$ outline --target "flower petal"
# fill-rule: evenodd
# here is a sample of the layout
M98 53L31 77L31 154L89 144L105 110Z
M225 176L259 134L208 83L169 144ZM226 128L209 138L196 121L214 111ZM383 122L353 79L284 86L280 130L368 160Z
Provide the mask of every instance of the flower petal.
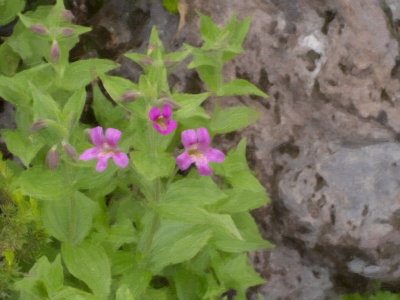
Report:
M178 166L181 170L185 170L189 168L190 166L194 161L188 154L186 150L185 152L180 155L176 158L176 162Z
M105 137L106 141L110 146L115 147L116 147L117 143L121 136L121 131L118 130L113 128L109 128L106 130Z
M128 166L129 162L129 160L128 156L124 153L118 152L112 156L115 164L119 167L120 167L124 168Z
M207 147L210 142L210 137L208 132L206 128L202 127L197 129L197 137L199 145L205 147L206 145Z
M103 129L101 126L96 126L98 127L93 128L90 130L90 134L91 140L94 145L98 147L100 147L102 146L104 142Z
M208 148L205 152L205 155L208 161L215 162L219 162L219 163L223 162L225 157L224 153L217 149L212 148Z
M161 129L154 121L153 126L153 127L157 129L157 130L160 134L165 135L171 133L177 126L176 122L172 119L171 119L167 121L167 127L165 129Z
M96 171L101 172L105 170L107 166L109 156L100 156L99 155L98 160L96 167Z
M98 156L99 150L97 147L93 147L86 150L80 155L79 159L82 160L87 161L96 158Z
M149 118L153 121L154 121L158 118L159 118L161 114L160 111L158 107L154 106L153 109L152 107L149 113Z
M212 173L212 172L208 164L208 163L207 159L203 159L205 158L201 159L200 159L195 162L196 166L198 170L199 175L211 175Z
M181 139L182 143L184 146L186 148L196 143L197 143L197 136L195 130L191 129L183 131L182 131L181 135Z
M172 107L168 104L164 104L164 105L162 109L162 114L165 119L169 119L170 115L171 117L172 111Z

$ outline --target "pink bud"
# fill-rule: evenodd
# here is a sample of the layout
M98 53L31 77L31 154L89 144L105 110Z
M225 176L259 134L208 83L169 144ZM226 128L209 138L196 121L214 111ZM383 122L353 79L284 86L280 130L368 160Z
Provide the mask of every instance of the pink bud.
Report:
M128 90L121 95L120 100L121 101L127 103L135 101L141 94L140 92L133 90Z
M151 58L149 57L144 57L140 59L140 63L141 62L146 65L151 65L153 62Z
M65 144L64 143L63 148L65 152L69 157L75 161L77 160L77 156L75 148L69 144Z
M159 102L164 105L164 104L168 104L169 105L174 109L180 108L182 107L173 100L167 97L164 97L159 99Z
M64 36L70 36L74 34L75 32L72 28L68 27L63 27L65 28L62 28L61 34Z
M61 12L61 16L65 21L70 22L74 19L74 16L70 10L65 10Z
M29 27L29 30L34 33L36 34L43 35L48 33L48 32L47 28L43 25L39 23L35 24Z
M55 62L57 62L60 56L60 48L58 42L55 40L54 39L50 50L50 58Z
M46 123L44 119L39 119L37 120L31 124L30 129L31 133L34 133L43 128L47 127Z
M56 151L56 146L53 146L48 152L46 156L46 164L48 168L48 169L52 170L56 168L58 164L59 160L59 154L57 150Z
M176 64L178 62L175 62L169 59L165 59L163 62L166 67L170 67Z

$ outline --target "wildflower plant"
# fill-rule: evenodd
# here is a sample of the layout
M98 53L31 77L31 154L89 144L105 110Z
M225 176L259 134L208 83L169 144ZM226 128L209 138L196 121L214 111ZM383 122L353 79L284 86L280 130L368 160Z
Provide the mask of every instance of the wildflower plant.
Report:
M144 69L137 83L107 73L119 66L113 61L94 58L70 62L68 53L78 41L78 36L91 29L71 23L71 13L66 11L62 1L58 0L55 6L42 6L20 15L13 34L0 45L0 52L14 58L7 66L0 64L0 96L15 106L16 129L1 130L1 137L20 164L8 160L1 163L7 185L0 183L1 192L11 196L10 205L34 227L31 231L41 233L42 241L32 260L23 262L15 259L22 245L0 247L0 267L5 261L14 283L5 296L24 299L228 299L228 291L234 291L236 299L245 299L247 288L265 282L250 266L246 252L271 247L270 243L261 238L249 210L262 206L268 201L265 191L246 164L246 139L226 154L211 145L213 137L240 129L257 120L258 112L246 106L223 109L219 105L225 96L250 94L266 97L265 93L241 78L226 83L221 73L223 64L242 52L241 45L249 26L249 18L239 21L234 17L220 30L209 17L201 15L201 32L204 42L200 49L187 45L182 51L166 53L154 27L151 33L147 50L144 54L130 53L124 55L139 64ZM170 88L167 79L168 71L189 55L193 58L188 67L196 70L209 91L198 94L186 94ZM97 121L90 124L82 123L82 116L89 104ZM215 104L212 113L207 113L201 105L207 98Z

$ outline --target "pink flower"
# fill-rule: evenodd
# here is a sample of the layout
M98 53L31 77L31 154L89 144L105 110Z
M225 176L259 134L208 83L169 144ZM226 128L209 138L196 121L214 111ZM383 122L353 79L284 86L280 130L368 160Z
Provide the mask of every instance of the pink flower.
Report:
M156 106L151 109L149 113L149 117L153 122L153 126L159 133L164 135L168 134L176 128L177 126L176 122L172 119L170 118L172 113L172 107L168 104L164 104L163 108L161 113L160 109Z
M109 128L107 129L104 138L103 132L103 128L99 126L90 130L90 134L91 140L95 147L86 150L80 155L79 159L85 161L97 158L98 160L96 167L97 172L102 172L107 166L108 160L111 156L113 159L115 164L120 167L124 168L128 165L129 161L128 156L124 153L119 152L119 150L116 145L121 136L121 132L117 129Z
M206 128L198 128L197 132L192 129L183 131L181 135L181 141L185 148L185 152L180 155L176 158L176 162L181 170L185 170L190 167L193 162L196 166L200 175L210 175L212 172L209 167L208 162L218 162L220 163L224 161L225 155L221 151L212 148L208 146L210 142L210 137L208 132Z

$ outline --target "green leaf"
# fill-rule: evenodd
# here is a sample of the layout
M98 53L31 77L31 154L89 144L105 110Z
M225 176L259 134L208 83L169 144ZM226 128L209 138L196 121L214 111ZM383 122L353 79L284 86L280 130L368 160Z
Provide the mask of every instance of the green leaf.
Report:
M100 77L105 88L111 97L114 101L119 101L124 92L128 91L135 91L139 92L137 84L136 84L129 80L118 76L101 75Z
M251 17L246 18L241 21L237 21L237 19L236 15L233 15L221 32L222 34L227 33L228 33L227 41L229 45L229 49L237 49L240 51L234 51L237 53L241 53L242 51L241 46L246 35L248 31L251 19Z
M218 229L224 230L225 232L234 236L238 239L242 239L240 233L232 219L230 215L222 214L218 214L212 213L202 208L180 203L160 203L157 207L157 209L160 214L162 218L183 222L191 224L200 224L212 226L210 228L214 226Z
M26 92L26 87L22 84L12 78L5 77L0 75L0 97L9 102L15 105L28 106L30 99Z
M34 167L28 169L21 173L15 184L20 187L22 193L31 197L41 200L56 201L68 198L71 194L71 187L67 185L64 176L59 172L55 170L49 170L39 167Z
M222 213L235 213L248 211L259 207L269 202L269 199L266 195L265 191L254 191L249 189L241 188L234 188L236 189L223 190L228 196L213 207L217 212Z
M93 86L93 102L92 107L94 111L97 121L101 124L106 127L111 127L115 128L115 124L123 120L126 114L121 107L113 105L107 98L103 95L98 86Z
M110 60L104 59L97 59L93 58L91 59L83 60L79 60L68 65L65 71L64 76L62 82L62 86L67 89L71 90L75 90L87 85L92 81L98 76L107 72L119 66L119 65Z
M201 65L196 68L197 71L201 80L206 84L208 88L211 92L216 93L219 89L219 83L221 82L222 78L221 74L221 69L218 67L211 66L207 65Z
M83 240L91 228L92 224L92 219L97 209L97 205L90 199L80 192L76 191L71 197L58 201L54 201L45 204L43 216L43 224L50 233L52 235L62 242L67 242L71 244L77 244Z
M8 42L4 42L4 43L0 45L0 57L2 58L0 61L0 73L1 73L7 76L11 76L14 75L17 70L20 59L19 55L13 51L11 47L6 43Z
M189 63L188 68L188 69L197 68L200 66L210 66L215 67L216 71L222 68L222 64L218 57L218 53L214 52L208 52L201 49L200 49L186 45L185 45L190 51L193 56L193 60Z
M152 273L148 270L143 270L139 268L130 268L132 269L126 271L124 275L121 279L121 284L124 285L129 286L129 289L132 294L135 295L136 299L142 299L141 297L148 287L152 278Z
M237 107L232 107L222 110L218 111L217 115L212 121L210 125L212 133L226 133L238 130L247 126L257 121L260 116L260 113L254 109L243 106L235 106Z
M168 221L162 221L159 229L154 236L152 246L150 253L150 264L154 273L158 273L166 266L183 262L191 259L205 246L212 233L203 226L195 225L189 225L184 223Z
M178 268L174 276L174 282L176 287L177 293L179 299L201 299L202 294L202 286L201 277L193 273L188 271L183 268Z
M53 120L58 121L61 116L61 112L58 105L50 95L46 94L41 91L35 86L33 84L29 84L29 87L32 94L33 102L33 107L32 107L34 115L34 120L41 119L49 119Z
M138 150L131 153L131 159L135 168L136 168L138 172L144 176L149 180L152 180L156 178L169 176L172 172L174 168L175 164L175 160L170 154L166 153L159 153L153 154L143 151Z
M25 5L25 0L1 0L0 3L0 26L6 24L10 22L16 17L18 13L24 9Z
M47 56L50 49L49 40L48 40L42 36L33 33L28 29L25 26L20 19L17 23L14 28L13 34L7 40L8 45L12 48L14 52L18 54L22 59L24 61L24 65L29 66L34 66L43 63L43 57Z
M107 299L110 292L111 279L110 262L104 250L101 246L93 244L87 241L80 243L80 245L72 246L66 243L62 243L61 251L63 260L69 271L72 275L86 283L93 293L101 297L101 299Z
M63 288L53 295L52 300L99 300L99 297L97 297L93 295L78 289L67 286L64 286Z
M205 118L209 119L210 117L200 105L209 97L209 93L192 94L178 93L174 93L171 97L180 107L173 115L174 118L179 121L180 120L198 116L199 117Z
M242 79L236 79L222 85L217 93L218 96L244 95L250 95L248 94L264 97L268 97L267 95L255 86L246 80Z
M235 289L238 292L237 297L240 299L246 299L245 294L247 289L252 286L263 284L264 280L259 276L249 264L248 258L246 253L242 253L244 254L240 254L229 256L223 256L217 255L212 258L213 263L213 267L217 276L219 280L224 286Z
M24 166L28 167L33 158L36 156L39 151L44 145L42 141L26 134L17 129L18 130L4 130L2 133L2 137L5 141L7 145L8 150L13 154L19 157L24 165Z
M44 299L41 297L51 297L56 294L59 289L63 287L63 268L61 262L60 255L59 254L51 264L48 260L47 257L43 256L36 262L29 272L29 276L21 280L16 282L15 286L17 290L27 293L34 296L34 298L28 298L31 299Z
M103 244L109 246L109 248L115 251L121 247L122 245L137 242L138 239L137 232L133 226L131 221L128 219L124 219L113 225L105 231L100 232L96 236L98 240L103 242Z
M259 233L258 228L252 216L247 212L241 212L243 213L234 214L232 217L240 233L244 240L239 240L228 235L224 232L220 231L215 232L211 243L215 245L216 248L225 252L237 252L254 251L274 247L271 243L265 240L261 237Z
M197 14L200 16L201 22L200 29L200 33L203 40L208 43L212 43L216 41L220 38L220 30L217 25L214 24L211 18L200 13Z
M127 285L121 285L118 289L116 293L116 300L135 300L135 298L130 290Z
M22 87L26 85L27 82L29 82L42 91L48 91L53 84L57 76L51 64L47 63L48 64L41 64L19 72L14 76L15 81L19 83Z
M187 205L202 206L212 204L226 197L227 195L219 189L219 188L213 181L210 177L206 176L202 176L198 178L184 178L171 184L168 189L167 192L162 200L165 203L174 203L178 205L180 203Z
M162 3L166 10L167 10L172 14L174 14L178 12L178 8L179 0L162 0Z
M84 86L73 93L71 97L69 98L64 106L62 111L62 115L64 119L64 125L67 129L68 128L73 124L77 123L80 117L85 104L86 98L86 92Z

